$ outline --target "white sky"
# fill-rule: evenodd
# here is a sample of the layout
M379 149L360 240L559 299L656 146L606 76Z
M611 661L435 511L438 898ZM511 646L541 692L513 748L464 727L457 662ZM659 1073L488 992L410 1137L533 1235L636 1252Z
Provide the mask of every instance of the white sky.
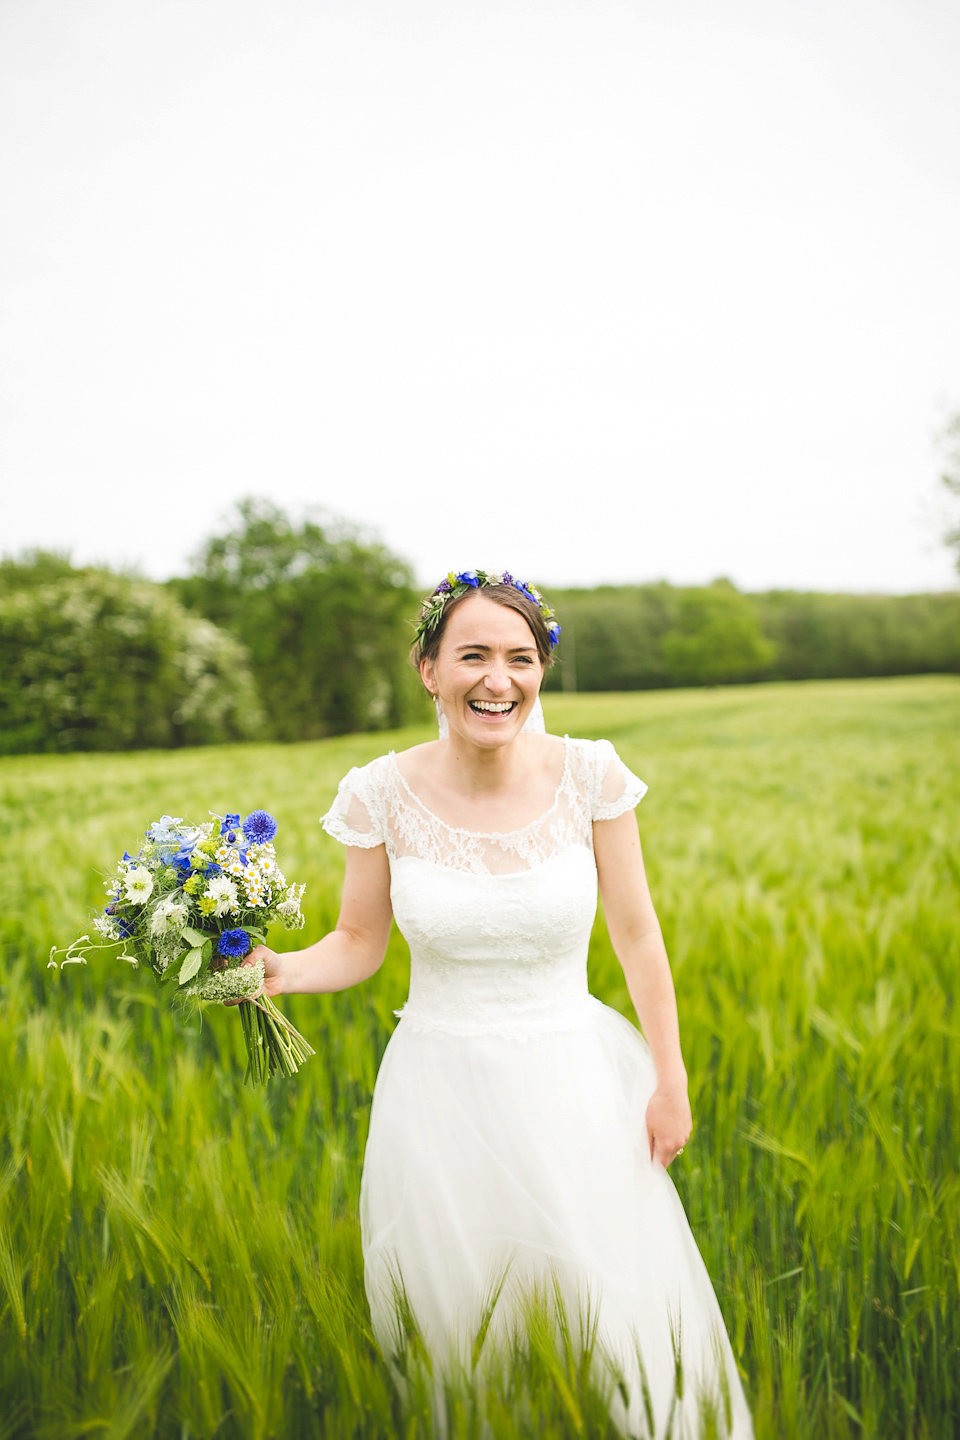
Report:
M372 526L432 584L449 566L502 565L543 584L730 577L741 585L897 590L944 588L956 582L936 521L938 401L960 404L960 12L955 0L433 0L4 0L0 9L0 407L0 550L37 544L72 548L75 559L137 564L156 578L175 572L242 494L267 494L286 507L315 503Z

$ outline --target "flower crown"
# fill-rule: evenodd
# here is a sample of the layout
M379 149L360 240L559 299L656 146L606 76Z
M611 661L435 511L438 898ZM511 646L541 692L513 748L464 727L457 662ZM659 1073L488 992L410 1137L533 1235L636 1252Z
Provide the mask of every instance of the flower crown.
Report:
M416 626L414 642L421 650L428 637L438 624L446 604L451 599L458 599L470 590L489 586L508 585L513 587L540 610L547 627L551 649L559 642L561 627L554 618L554 613L536 588L516 579L508 572L496 573L479 570L458 572L451 572L422 603L419 621Z

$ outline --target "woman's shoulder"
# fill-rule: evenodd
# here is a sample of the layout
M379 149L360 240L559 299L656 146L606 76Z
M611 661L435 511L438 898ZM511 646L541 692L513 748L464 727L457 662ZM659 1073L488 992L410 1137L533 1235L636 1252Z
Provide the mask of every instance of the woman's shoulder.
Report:
M396 768L405 781L411 782L424 767L429 769L439 756L441 744L440 740L432 740L414 745L398 752L391 751L388 755L380 758L389 765Z
M576 782L589 802L592 818L596 820L614 818L625 810L636 805L648 788L625 764L611 741L607 739L583 739L566 737L572 757L572 768Z
M320 822L326 832L343 844L369 848L385 840L385 812L384 793L389 780L392 756L390 752L372 760L361 766L353 766L340 780L336 796L328 811L322 816Z
M361 789L379 785L392 768L394 761L394 751L389 751L361 765L352 766L344 775L340 782L340 788L346 787Z
M592 778L605 770L613 759L617 758L617 753L610 740L573 737L566 735L563 740L569 750L574 764L582 773Z

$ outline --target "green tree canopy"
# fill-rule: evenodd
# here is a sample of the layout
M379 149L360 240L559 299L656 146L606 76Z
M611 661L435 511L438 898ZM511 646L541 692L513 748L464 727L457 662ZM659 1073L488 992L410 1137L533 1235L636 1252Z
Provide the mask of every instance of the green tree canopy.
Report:
M727 581L718 581L711 586L681 592L673 628L662 639L661 650L667 671L677 683L711 684L749 679L768 667L774 655L774 646L764 637L750 602Z
M228 529L205 543L188 578L170 583L183 602L233 633L247 648L271 733L277 739L294 740L398 725L420 713L417 681L405 660L412 633L407 621L416 608L411 571L396 555L343 523L307 518L297 524L269 500L249 498L239 504Z
M255 735L263 724L244 650L238 642L205 619L188 614L161 586L97 570L75 571L63 558L39 555L0 565L0 753L167 747L246 738Z

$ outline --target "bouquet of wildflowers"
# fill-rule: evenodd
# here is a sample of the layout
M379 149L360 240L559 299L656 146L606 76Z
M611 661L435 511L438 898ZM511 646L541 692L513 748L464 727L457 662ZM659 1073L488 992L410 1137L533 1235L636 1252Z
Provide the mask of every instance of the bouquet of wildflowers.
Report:
M257 943L264 943L267 926L278 919L290 930L302 928L304 921L300 906L305 886L288 883L277 864L273 840L279 827L267 811L255 810L241 821L239 813L229 813L197 826L165 815L145 832L145 843L135 857L125 852L115 877L107 880L108 904L92 925L100 940L84 935L64 951L51 950L50 965L57 966L56 955L63 952L63 963L84 963L90 950L122 946L120 958L135 966L148 965L160 985L171 984L182 1001L238 1001L248 1052L247 1078L263 1085L272 1074L293 1075L314 1050L262 991L265 970L261 961L247 967L242 963Z

